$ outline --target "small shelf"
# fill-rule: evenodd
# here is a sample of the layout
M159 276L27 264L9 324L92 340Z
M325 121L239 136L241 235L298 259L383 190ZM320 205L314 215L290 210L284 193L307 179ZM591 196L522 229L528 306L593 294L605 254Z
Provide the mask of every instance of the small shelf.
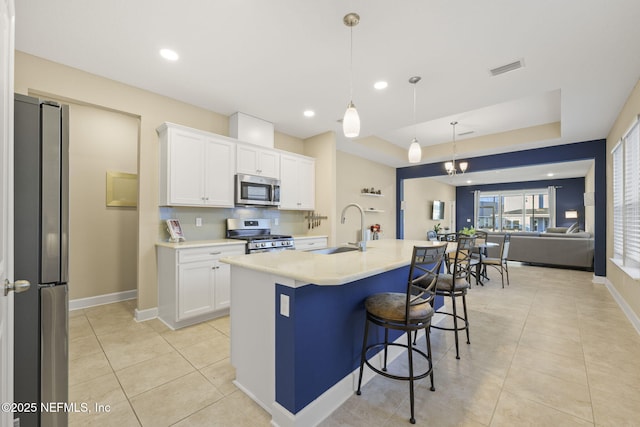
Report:
M361 193L360 192L361 196L376 197L384 197L384 195L382 194L366 193Z
M365 209L365 212L379 213L383 213L385 212L384 210L369 208L371 209Z

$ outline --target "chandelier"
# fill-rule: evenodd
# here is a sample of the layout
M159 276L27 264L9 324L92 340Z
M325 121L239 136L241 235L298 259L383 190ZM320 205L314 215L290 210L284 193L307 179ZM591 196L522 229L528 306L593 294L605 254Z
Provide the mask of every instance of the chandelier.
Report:
M453 154L452 161L447 161L444 165L448 175L452 176L458 174L457 166L459 166L460 172L462 175L467 170L468 166L468 162L464 161L460 162L456 166L456 145L455 126L459 123L456 121L451 122L453 130Z

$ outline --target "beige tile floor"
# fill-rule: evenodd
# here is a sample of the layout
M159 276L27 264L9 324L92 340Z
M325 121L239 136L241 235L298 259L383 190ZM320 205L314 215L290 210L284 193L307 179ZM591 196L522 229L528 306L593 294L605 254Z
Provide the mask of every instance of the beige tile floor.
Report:
M419 381L416 390L417 426L640 426L640 337L614 301L604 286L591 283L592 273L512 264L510 287L501 289L498 273L491 271L488 286L471 288L468 298L472 345L461 344L461 359L456 361L452 332L433 331L436 391L430 392L428 380ZM70 426L270 426L270 416L233 386L234 371L229 362L229 318L225 317L173 332L158 320L139 323L132 321L134 302L128 301L71 312L70 317L70 401L110 405L110 412L70 414ZM353 396L323 422L322 426L387 426L408 425L408 384L377 376L364 387L361 396ZM405 362L401 357L392 367L399 370Z

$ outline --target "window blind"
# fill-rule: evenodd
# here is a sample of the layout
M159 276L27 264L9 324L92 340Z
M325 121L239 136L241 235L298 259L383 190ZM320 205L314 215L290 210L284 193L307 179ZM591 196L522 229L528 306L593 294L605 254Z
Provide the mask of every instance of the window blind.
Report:
M640 267L640 155L640 132L639 121L634 125L624 139L624 210L623 214L624 228L623 246L624 262L624 266L635 267Z
M621 141L612 151L613 175L613 244L614 258L622 260L623 256L623 203L624 199L623 186L623 146Z

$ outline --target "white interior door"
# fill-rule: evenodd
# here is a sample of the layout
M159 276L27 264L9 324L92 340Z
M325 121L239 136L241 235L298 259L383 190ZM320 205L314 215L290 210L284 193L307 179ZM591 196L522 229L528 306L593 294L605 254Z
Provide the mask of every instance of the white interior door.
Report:
M0 402L4 404L0 416L0 427L10 427L13 423L13 416L11 412L5 410L4 403L11 403L13 399L13 293L9 292L5 297L5 281L13 281L13 185L12 181L13 173L13 158L12 154L13 138L13 67L14 45L14 0L0 0L0 142L0 283L3 289L0 293Z

